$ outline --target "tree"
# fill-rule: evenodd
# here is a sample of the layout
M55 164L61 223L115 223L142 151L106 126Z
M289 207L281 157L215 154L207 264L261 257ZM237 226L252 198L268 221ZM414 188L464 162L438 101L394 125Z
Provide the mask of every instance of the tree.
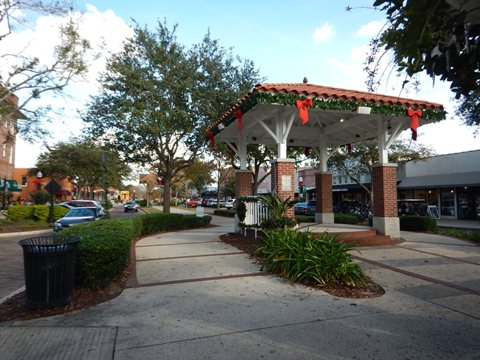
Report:
M105 181L112 186L120 188L122 185L122 179L130 173L130 169L125 163L120 160L116 154L89 140L81 139L73 139L68 142L60 142L39 156L35 168L31 170L30 174L35 175L39 169L44 175L53 179L66 179L76 186L81 197L89 197L91 190L96 187L103 187ZM106 167L102 161L102 153L107 152L108 161Z
M174 177L190 166L205 149L204 130L208 122L212 121L219 110L235 103L239 99L229 94L236 93L242 82L242 78L236 76L251 63L236 61L231 52L219 46L218 41L210 39L208 33L202 42L188 51L177 40L175 34L176 26L170 31L165 21L158 23L156 33L137 26L134 30L134 36L126 42L122 51L107 61L107 68L101 79L102 89L100 94L92 98L87 111L82 118L90 125L90 133L97 138L110 134L111 144L129 161L150 166L156 170L157 175L164 183L163 210L169 213L172 182Z
M368 74L367 86L373 91L388 71L380 70L380 61L388 52L393 53L393 62L399 72L403 72L408 76L403 85L409 82L410 78L421 72L425 72L433 78L439 76L440 80L450 82L452 91L461 104L459 113L464 116L467 124L472 125L480 125L480 118L478 112L480 93L480 44L478 40L480 36L480 7L477 0L422 0L408 1L386 0L376 0L373 5L386 12L388 24L371 43L371 51L366 62L366 70ZM473 101L477 112L470 112L464 108L470 109Z
M212 164L202 161L196 160L185 169L184 173L184 177L189 183L189 189L195 189L199 191L205 187L213 182L212 174L213 168Z
M332 172L336 174L345 174L353 181L363 188L368 195L372 197L371 189L364 185L361 179L362 175L369 175L372 179L372 166L379 162L378 153L378 144L376 140L368 140L356 143L352 147L351 154L341 149L337 149L328 160L328 165ZM389 150L389 161L402 165L411 160L420 160L431 156L434 154L432 150L426 146L409 141L408 142L395 140Z
M50 108L46 106L35 105L33 100L39 99L44 93L62 94L63 90L72 80L81 76L87 71L87 65L85 59L86 52L90 50L90 43L81 37L77 30L77 25L72 18L58 27L60 42L55 46L50 63L40 63L39 54L29 56L26 49L19 53L11 53L4 47L0 54L3 70L0 76L0 119L5 119L19 110L28 117L28 121L24 121L18 124L18 131L28 141L46 134L45 128L41 126L41 122L45 117ZM16 30L28 25L28 19L40 15L48 15L67 16L71 11L71 2L66 0L54 1L30 0L25 1L11 0L0 2L0 27L3 31L0 35L0 43L4 44L6 38ZM13 92L21 96L21 100L17 106L6 100Z

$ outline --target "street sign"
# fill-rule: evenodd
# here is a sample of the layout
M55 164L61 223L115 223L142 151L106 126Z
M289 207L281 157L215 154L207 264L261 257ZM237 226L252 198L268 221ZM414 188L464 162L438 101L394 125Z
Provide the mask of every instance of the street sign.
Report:
M62 188L58 183L53 180L52 179L44 188L45 190L52 195L61 190L62 190Z

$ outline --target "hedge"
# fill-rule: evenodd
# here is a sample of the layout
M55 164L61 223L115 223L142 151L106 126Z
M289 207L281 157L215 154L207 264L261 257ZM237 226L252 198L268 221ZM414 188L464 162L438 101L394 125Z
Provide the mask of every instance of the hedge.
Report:
M34 205L32 206L13 206L9 207L7 214L8 219L13 221L26 220L33 220L44 223L48 222L50 211L50 207L47 205ZM61 206L54 206L54 220L57 220L67 213L70 210Z
M349 224L356 224L359 222L359 218L358 216L353 214L339 213L335 213L334 216L334 223Z
M163 231L169 231L208 226L211 220L211 216L197 217L193 215L187 215L164 213L153 213L129 219L107 219L81 224L62 230L62 234L79 235L82 239L78 246L77 266L76 277L77 285L90 288L101 288L120 275L128 264L131 243L134 238L156 232Z
M228 217L234 217L236 213L236 211L232 209L215 209L214 211L214 215Z
M437 228L436 220L432 218L425 216L420 216L410 215L408 216L404 216L400 217L400 230L409 231L435 231Z

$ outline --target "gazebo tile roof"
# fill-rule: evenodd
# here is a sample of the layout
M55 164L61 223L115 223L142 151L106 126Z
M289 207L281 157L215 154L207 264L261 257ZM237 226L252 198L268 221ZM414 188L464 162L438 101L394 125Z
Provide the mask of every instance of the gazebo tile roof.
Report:
M212 129L219 124L232 117L235 111L243 108L245 104L253 100L256 94L267 93L276 94L286 94L297 95L325 100L331 99L336 101L359 102L369 103L380 106L394 106L428 109L435 111L444 111L443 105L426 101L372 93L361 91L304 83L265 83L256 85L255 87L211 125L206 130Z

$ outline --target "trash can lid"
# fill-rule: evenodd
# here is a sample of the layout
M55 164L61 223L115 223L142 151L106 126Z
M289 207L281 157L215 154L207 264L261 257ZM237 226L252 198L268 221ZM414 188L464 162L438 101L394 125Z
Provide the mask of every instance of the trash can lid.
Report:
M79 236L59 234L53 234L53 235L33 237L20 240L18 242L19 245L28 247L31 246L53 246L64 245L68 244L69 245L73 245L77 243L83 239Z

